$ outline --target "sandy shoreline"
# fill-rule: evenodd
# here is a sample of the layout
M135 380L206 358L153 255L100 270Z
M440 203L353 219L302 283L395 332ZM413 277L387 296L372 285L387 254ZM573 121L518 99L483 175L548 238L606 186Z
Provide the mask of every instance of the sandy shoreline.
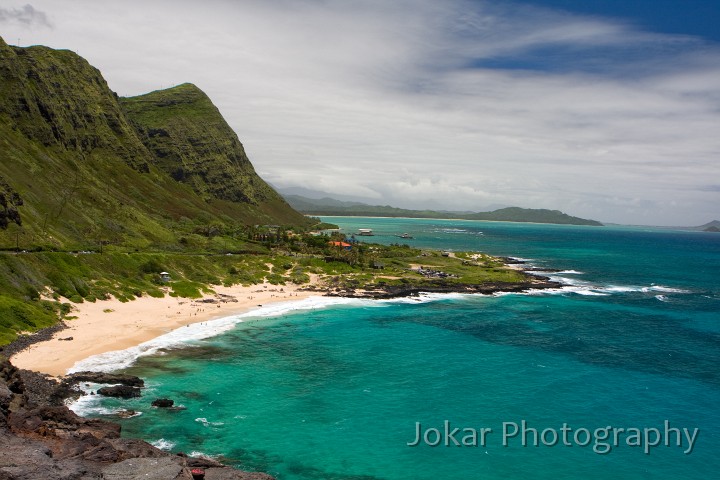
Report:
M193 324L244 313L272 303L302 300L309 297L321 295L317 290L311 291L303 290L309 287L318 287L319 279L317 275L311 275L311 283L302 285L274 285L267 283L249 286L211 286L215 294L206 295L201 299L178 298L167 295L161 298L144 296L125 303L115 299L75 304L70 316L75 318L64 320L68 328L55 332L49 340L40 340L11 356L12 363L19 368L36 371L57 377L65 375L77 362L99 354L124 350L137 346L175 330ZM478 285L460 284L382 287L369 290L340 289L324 286L324 291L327 296L354 298L391 298L415 295L420 292L445 293L478 293L487 295L492 293L544 288L556 288L562 285L543 277L528 276L528 281L517 284L494 283ZM527 270L523 265L505 264L510 268L521 271Z
M55 333L50 340L38 342L11 357L11 361L17 367L57 376L64 375L76 362L98 354L130 348L181 327L196 323L247 312L255 308L276 302L299 300L317 295L317 292L302 291L298 285L272 285L267 283L245 287L240 285L230 287L212 286L215 293L199 299L178 298L167 295L163 298L141 297L133 301L123 303L115 299L75 304L75 309L70 315L78 318L66 320L68 328Z

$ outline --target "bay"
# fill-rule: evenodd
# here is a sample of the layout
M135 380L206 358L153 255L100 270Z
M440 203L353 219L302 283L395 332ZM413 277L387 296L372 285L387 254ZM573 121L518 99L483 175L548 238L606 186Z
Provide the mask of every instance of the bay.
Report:
M366 239L377 243L405 243L422 248L475 251L522 258L535 268L560 269L547 274L567 285L561 290L490 296L464 295L432 295L388 301L354 300L321 304L311 309L284 309L279 315L247 317L229 332L157 355L139 358L127 371L147 379L143 398L124 401L94 398L82 404L83 413L100 416L120 408L138 410L142 415L122 421L124 435L143 438L170 450L211 455L244 469L270 472L279 479L321 479L616 478L711 478L718 469L720 377L720 284L720 235L638 227L587 227L444 220L325 217L350 236L360 228L372 228L376 236ZM466 431L487 429L484 445L406 445L415 439L416 425L444 432L445 424ZM658 429L663 438L658 446L628 445L628 432L619 432L617 442L598 439L609 429ZM187 408L176 412L150 408L151 398L170 397ZM527 434L503 437L524 422ZM684 429L697 432L691 453ZM561 437L551 446L554 432ZM405 232L414 239L400 239Z

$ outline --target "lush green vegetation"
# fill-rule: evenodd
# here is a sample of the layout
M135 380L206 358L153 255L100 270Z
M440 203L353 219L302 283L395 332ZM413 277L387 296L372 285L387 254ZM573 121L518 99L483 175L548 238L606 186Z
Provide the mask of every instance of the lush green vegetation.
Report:
M93 302L113 296L123 302L145 295L156 297L167 295L195 298L212 292L212 285L307 283L313 274L323 277L327 289L368 288L379 285L434 285L437 279L418 272L413 265L420 263L443 273L445 283L521 282L523 276L486 257L481 263L400 246L365 245L335 246L330 242L346 241L341 235L310 235L307 230L337 227L297 213L255 173L238 139L207 96L190 83L124 100L111 91L99 72L75 53L40 47L9 47L0 37L0 345L11 341L20 332L35 331L70 313L73 303ZM169 272L170 278L163 278L160 272Z
M120 99L120 103L130 121L136 129L140 139L154 157L153 164L177 181L190 186L194 192L206 201L219 200L249 204L270 215L275 222L290 223L300 223L305 222L284 201L277 193L258 177L235 133L225 121L218 110L204 92L194 85L186 83L169 89L157 91L136 97Z
M421 250L404 245L385 246L373 244L354 243L349 247L336 246L332 243L347 240L339 233L315 235L265 229L250 233L244 238L219 237L222 241L243 243L248 249L242 253L225 253L221 251L171 252L136 252L112 246L102 252L56 252L0 253L0 344L10 342L18 332L31 331L50 325L60 316L69 312L72 303L93 302L112 296L122 301L129 301L144 295L159 297L167 295L195 298L213 292L212 285L251 285L266 282L277 285L309 283L311 275L318 275L320 288L330 290L366 289L381 286L399 286L434 287L439 280L419 273L418 267L448 275L441 280L446 284L518 283L525 280L524 275L506 267L497 258L461 252L447 258L439 252ZM170 280L164 281L160 272L169 272Z
M31 332L51 325L57 322L58 318L59 308L55 303L44 301L28 301L4 295L0 295L0 345L6 344L16 338L18 332Z
M105 244L143 250L193 251L206 246L204 238L217 237L218 233L269 224L309 226L312 222L292 208L254 172L240 141L205 94L189 84L131 99L120 99L110 90L99 71L73 52L53 50L45 47L13 48L0 39L0 191L6 202L0 201L0 223L18 213L21 221L0 232L0 249L17 247L28 250L99 250ZM227 247L241 249L241 244ZM15 197L23 202L18 207Z

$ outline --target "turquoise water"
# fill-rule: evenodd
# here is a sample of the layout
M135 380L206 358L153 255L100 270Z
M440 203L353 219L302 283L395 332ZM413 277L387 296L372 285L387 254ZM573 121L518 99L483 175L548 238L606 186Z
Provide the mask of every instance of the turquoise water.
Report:
M491 296L436 295L390 301L318 301L300 311L288 307L250 318L216 337L188 342L188 347L141 358L126 371L146 377L148 388L140 400L91 399L81 404L85 412L98 414L120 408L139 410L142 415L122 421L124 435L143 438L170 450L214 455L241 468L268 472L280 479L497 479L714 478L718 471L720 383L720 235L623 227L603 228L439 220L327 218L351 234L359 228L374 228L376 242L484 252L524 258L537 267L565 269L552 275L568 285L553 292ZM451 428L486 430L484 446L455 446L406 445L414 441L416 424L442 431L447 420ZM617 447L595 438L606 428L660 429L661 444L649 448L617 430ZM532 431L524 435L530 445L522 447L520 435L503 440L503 422L509 430L522 422L547 436L534 447ZM151 399L168 396L187 409L169 412L149 407ZM665 423L681 430L681 438L664 436ZM696 433L692 450L683 428ZM416 238L404 241L392 235L406 232ZM551 447L553 432L561 437Z

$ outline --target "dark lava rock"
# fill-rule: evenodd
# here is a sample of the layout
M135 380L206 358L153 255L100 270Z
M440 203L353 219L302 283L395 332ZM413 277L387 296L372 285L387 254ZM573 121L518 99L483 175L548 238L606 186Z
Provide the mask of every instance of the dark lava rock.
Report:
M66 377L66 381L71 382L76 384L82 382L88 382L113 385L117 384L135 387L144 387L144 381L140 377L124 374L117 374L101 372L94 372L84 371L70 374Z
M528 272L544 272L551 273L560 272L563 270L554 268L532 267L526 267L528 268L523 268L523 271Z
M174 403L174 401L170 399L160 398L162 399L156 399L150 404L154 407L162 408L166 408L173 407Z
M9 344L0 347L0 352L5 356L10 357L36 343L44 341L51 340L54 334L67 328L67 325L61 321L49 327L39 330L35 333L23 335L19 335L17 339Z
M120 438L121 425L103 420L82 418L61 403L57 404L60 392L70 391L67 386L74 381L68 380L58 383L54 379L38 373L18 369L5 359L0 358L0 480L64 480L139 479L176 480L189 478L189 469L193 467L206 467L206 480L273 480L267 474L238 471L211 460L169 454L139 439Z
M526 261L511 257L504 257L500 256L502 257L496 257L504 261L502 262L509 265L513 264L514 265L524 264L527 262Z
M31 410L20 409L16 412L11 412L7 418L8 426L15 431L33 432L45 436L49 435L65 437L84 436L88 434L97 439L119 438L121 429L118 424L98 419L87 419L79 416L63 406L42 406Z
M97 393L104 396L123 398L127 399L141 396L141 392L139 388L130 386L122 385L115 385L117 386L103 387L97 390Z

